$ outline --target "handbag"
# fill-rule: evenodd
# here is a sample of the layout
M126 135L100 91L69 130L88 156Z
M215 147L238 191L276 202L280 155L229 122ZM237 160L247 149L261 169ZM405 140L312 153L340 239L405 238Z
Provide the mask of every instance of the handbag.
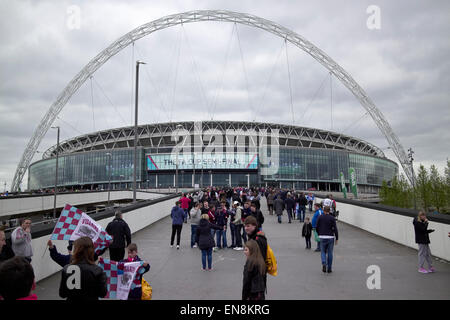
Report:
M152 288L148 282L143 278L142 279L142 293L141 300L151 300L152 298Z
M317 232L315 228L313 230L314 238L316 242L320 242L320 239Z

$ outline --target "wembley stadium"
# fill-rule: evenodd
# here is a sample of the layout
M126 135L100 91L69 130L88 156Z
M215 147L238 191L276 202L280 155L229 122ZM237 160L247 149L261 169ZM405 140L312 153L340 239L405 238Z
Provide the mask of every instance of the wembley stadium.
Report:
M313 189L327 191L341 191L341 171L349 184L349 168L354 168L359 191L366 193L377 193L383 181L390 181L398 172L398 164L386 158L381 149L363 140L331 131L281 124L234 121L184 122L160 123L138 126L136 178L138 188L149 188L227 186L271 186L301 190ZM28 190L53 189L55 182L56 156L58 154L58 187L69 189L114 189L131 188L133 183L135 129L131 126L100 131L76 137L59 143L59 148L55 145L44 152L42 159L31 164L28 171ZM269 153L276 164L275 170L266 170L271 165L263 162Z

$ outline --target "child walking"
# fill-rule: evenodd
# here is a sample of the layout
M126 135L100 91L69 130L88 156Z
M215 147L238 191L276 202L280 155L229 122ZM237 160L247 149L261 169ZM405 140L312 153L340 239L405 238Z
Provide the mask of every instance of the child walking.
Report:
M258 243L255 240L251 239L245 243L244 253L247 258L244 268L243 277L242 300L265 300L265 295L266 285L265 280L266 268L266 264L260 250Z
M312 224L310 223L310 219L311 218L307 217L305 218L305 222L302 229L302 237L304 237L306 242L306 249L311 249L311 242L312 228Z

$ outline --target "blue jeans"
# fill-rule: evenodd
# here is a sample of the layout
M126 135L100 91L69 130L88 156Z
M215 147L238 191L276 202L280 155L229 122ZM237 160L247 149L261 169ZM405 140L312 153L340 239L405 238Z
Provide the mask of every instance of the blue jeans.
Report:
M212 267L212 248L208 248L210 249L201 250L202 254L202 265L203 269L206 269L206 259L208 259L208 268L211 269Z
M333 253L334 243L334 238L328 239L321 238L320 241L321 253L322 265L327 265L328 269L332 268Z
M222 248L227 248L227 241L226 234L226 230L216 230L216 243L217 247ZM222 246L221 244L221 239L223 244Z
M293 217L293 209L291 208L289 209L287 209L287 213L289 221L290 223Z
M306 207L301 205L300 207L299 205L298 218L301 221L299 222L303 222L305 218L305 215Z
M198 225L194 224L191 224L191 248L193 247L195 243L196 233L196 232Z

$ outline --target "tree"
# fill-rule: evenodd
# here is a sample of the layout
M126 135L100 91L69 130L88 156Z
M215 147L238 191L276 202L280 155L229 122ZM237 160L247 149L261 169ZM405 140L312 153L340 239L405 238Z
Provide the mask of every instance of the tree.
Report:
M429 176L427 171L425 167L421 164L419 168L419 169L416 180L416 190L415 190L418 197L418 200L424 210L427 211L431 203L431 188Z
M438 212L441 212L444 207L445 207L447 199L446 198L446 191L444 179L440 176L438 170L433 164L430 169L430 173L429 180L431 191L430 199L432 204L436 208Z

